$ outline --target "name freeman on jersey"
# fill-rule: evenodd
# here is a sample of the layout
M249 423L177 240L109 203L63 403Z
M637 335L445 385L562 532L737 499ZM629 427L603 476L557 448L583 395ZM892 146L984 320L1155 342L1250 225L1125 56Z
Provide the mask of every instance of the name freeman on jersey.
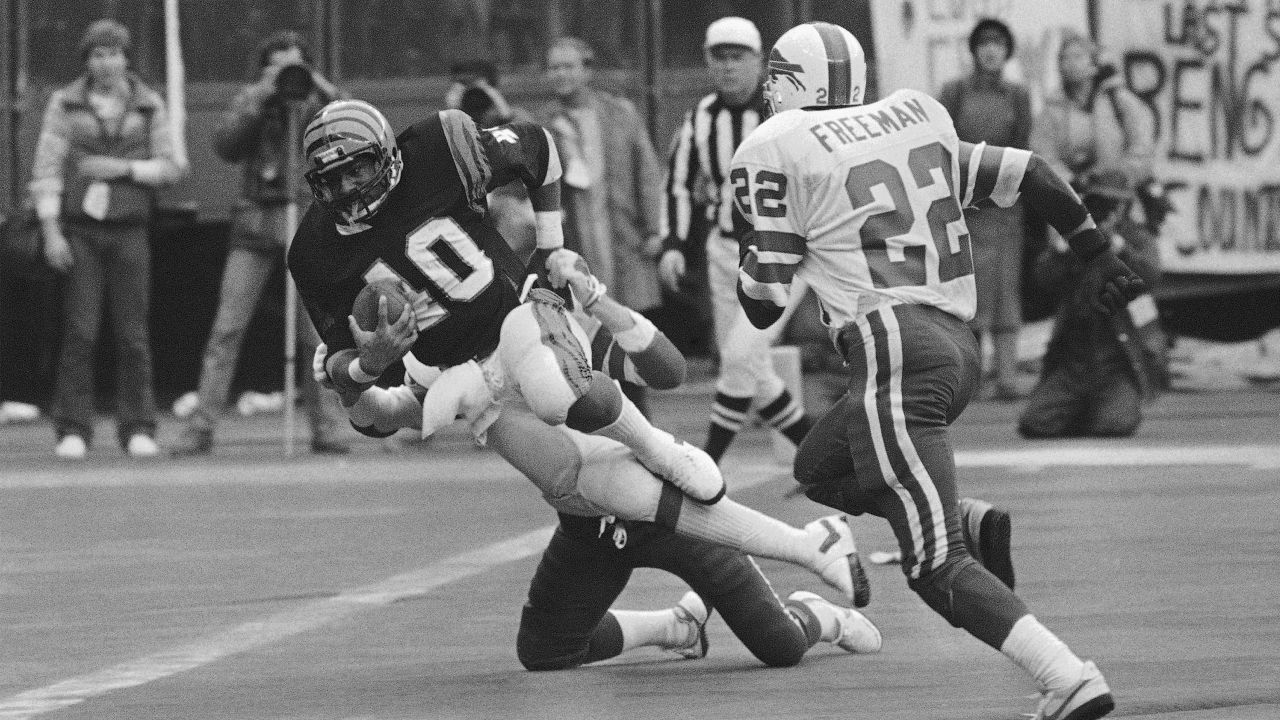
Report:
M920 99L911 99L903 102L890 104L876 112L868 112L863 108L858 108L850 113L812 125L808 130L828 152L835 152L833 144L846 145L877 138L919 123L926 123L930 120Z

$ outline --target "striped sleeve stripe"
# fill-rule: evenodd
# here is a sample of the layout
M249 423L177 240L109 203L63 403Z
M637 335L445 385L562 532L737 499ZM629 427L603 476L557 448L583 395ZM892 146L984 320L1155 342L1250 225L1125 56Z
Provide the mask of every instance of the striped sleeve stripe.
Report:
M802 255L806 247L806 242L804 237L793 233L763 230L757 230L754 235L755 245L760 252L784 253L794 255Z
M964 144L961 145L962 150L959 164L961 180L960 194L962 207L970 207L974 204L973 191L980 159L986 146L984 142L972 147L970 154L966 156L963 152Z
M461 111L447 110L440 113L440 121L456 168L463 182L465 191L473 207L477 207L484 200L491 172L488 159L479 142L478 131L473 121Z
M989 146L985 146L982 154L979 160L977 170L974 176L973 195L973 204L978 204L990 197L998 179L1005 148Z
M995 186L991 193L991 199L998 206L1008 208L1018 200L1019 192L1026 168L1031 158L1030 151L1011 148L1006 148L1001 161Z
M694 114L690 113L682 125L670 160L668 186L665 200L668 204L665 220L669 226L664 229L664 236L674 236L682 240L686 240L690 231L692 216L692 207L691 192L694 173L692 172L690 159L693 152Z
M542 128L548 147L548 160L546 173L542 185L544 186L559 181L563 173L560 159L557 147L551 134L546 128Z
M750 254L745 259L742 266L742 270L757 281L765 283L777 283L790 284L797 268L797 263L789 263L763 262L754 254Z

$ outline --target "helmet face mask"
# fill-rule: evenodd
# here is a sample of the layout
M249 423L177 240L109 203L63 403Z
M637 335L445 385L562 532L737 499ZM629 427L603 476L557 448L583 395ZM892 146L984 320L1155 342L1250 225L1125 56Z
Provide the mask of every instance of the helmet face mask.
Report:
M305 176L317 201L344 225L367 220L378 210L399 180L403 164L394 136L385 118L371 104L354 100L339 100L325 106L313 117L304 134L304 145L307 169Z
M845 29L828 23L814 22L795 27L783 34L772 48L768 61L768 76L764 85L765 99L774 115L789 109L862 105L866 74L866 63L863 49L855 37Z

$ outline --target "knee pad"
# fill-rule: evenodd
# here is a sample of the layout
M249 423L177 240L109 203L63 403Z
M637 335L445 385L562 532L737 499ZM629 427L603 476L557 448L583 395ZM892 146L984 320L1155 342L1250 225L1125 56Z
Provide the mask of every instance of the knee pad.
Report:
M562 424L566 419L570 406L589 390L592 383L589 345L580 327L555 305L539 301L529 301L517 307L504 319L497 353L506 377L514 382L522 396L536 415L548 424Z

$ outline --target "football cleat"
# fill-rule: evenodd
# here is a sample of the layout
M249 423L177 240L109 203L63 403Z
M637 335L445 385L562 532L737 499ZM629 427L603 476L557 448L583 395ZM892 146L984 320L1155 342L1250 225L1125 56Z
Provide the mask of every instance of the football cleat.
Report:
M693 500L707 505L717 503L726 493L727 487L717 464L706 452L683 441L676 440L665 432L660 431L668 441L658 451L638 457L649 470L672 484Z
M870 585L857 552L851 529L844 515L831 515L811 522L805 526L805 530L814 546L817 556L812 569L827 583L838 590L856 607L865 607L870 601Z
M1062 690L1043 693L1035 715L1030 716L1033 720L1095 720L1109 714L1114 708L1115 704L1108 685L1093 661L1086 661L1083 667L1081 677L1076 683Z
M705 627L709 616L709 612L701 597L695 591L688 591L681 599L673 609L677 621L687 626L691 639L687 645L670 649L686 659L702 659L708 654L709 642Z
M829 608L836 618L838 633L833 642L842 649L850 653L876 653L882 648L882 636L877 627L861 613L854 609L837 605L812 592L804 591L794 591L787 599L789 603L801 603L811 607L819 605Z
M1015 578L1011 552L1011 519L1008 513L984 501L970 498L961 498L959 502L961 513L961 526L965 544L971 555L1010 589L1014 590Z

